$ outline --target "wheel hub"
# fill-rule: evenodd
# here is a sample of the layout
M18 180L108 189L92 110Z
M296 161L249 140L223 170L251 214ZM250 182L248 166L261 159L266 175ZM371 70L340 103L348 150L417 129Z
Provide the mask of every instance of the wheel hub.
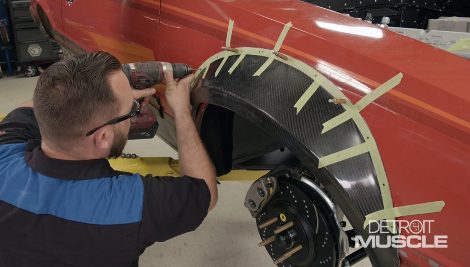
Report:
M319 266L337 266L338 260L338 253L340 241L339 236L341 229L335 219L334 209L320 196L306 184L304 180L297 177L290 171L272 172L256 181L248 191L245 204L255 218L262 241L258 246L264 246L276 265L288 267ZM259 186L265 184L268 177L272 186L267 186L268 191ZM261 198L260 188L265 196Z
M297 231L294 229L290 229L283 233L276 235L274 243L279 247L286 249L291 249L296 243Z

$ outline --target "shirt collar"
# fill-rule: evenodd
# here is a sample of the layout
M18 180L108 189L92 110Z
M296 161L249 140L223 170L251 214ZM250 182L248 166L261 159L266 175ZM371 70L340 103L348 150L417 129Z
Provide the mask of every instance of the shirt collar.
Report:
M119 175L120 173L112 169L107 159L77 160L64 160L48 157L41 149L41 140L31 140L26 145L24 157L26 162L34 171L50 177L63 179L78 180L98 178Z

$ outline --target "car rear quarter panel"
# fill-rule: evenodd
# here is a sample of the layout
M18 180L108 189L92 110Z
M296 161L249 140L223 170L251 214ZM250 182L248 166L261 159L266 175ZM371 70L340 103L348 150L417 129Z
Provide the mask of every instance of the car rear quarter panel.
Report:
M89 51L99 50L103 50L111 53L117 57L124 63L149 60L153 60L157 57L156 44L156 39L158 31L158 15L159 5L158 1L133 0L129 1L122 1L106 0L96 1L82 0L80 1L75 1L69 6L65 4L62 5L62 10L64 30L69 38L75 43Z
M444 210L439 213L403 218L408 220L421 219L434 220L432 235L442 234L449 236L449 249L409 249L409 258L401 257L405 266L414 255L446 265L464 264L470 261L468 239L464 227L459 227L463 210L470 206L470 198L466 192L469 185L470 171L470 122L468 80L470 76L470 63L451 54L369 24L297 1L237 1L231 2L219 1L209 4L198 1L162 1L161 16L161 59L168 61L187 62L196 66L224 46L228 20L233 19L235 23L232 39L232 47L255 46L269 49L273 47L285 23L292 21L294 28L290 30L281 49L282 52L306 62L328 77L354 102L401 71L405 75L400 85L366 108L362 112L377 142L391 188L394 206L400 206L442 200L446 202ZM343 27L360 29L357 35L342 32ZM365 35L368 31L380 33L376 38ZM322 28L318 22L327 23L331 28Z

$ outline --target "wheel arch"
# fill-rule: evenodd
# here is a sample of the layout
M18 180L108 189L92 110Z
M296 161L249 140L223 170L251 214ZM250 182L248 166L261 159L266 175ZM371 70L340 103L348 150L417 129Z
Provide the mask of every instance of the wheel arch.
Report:
M326 134L322 134L322 124L345 111L340 105L332 105L328 100L335 96L322 87L313 95L300 114L296 114L293 100L299 98L314 79L302 71L275 59L262 75L257 77L253 75L269 57L270 52L259 48L259 55L243 55L243 60L239 63L240 54L223 52L215 55L202 64L200 74L206 78L200 80L193 90L192 96L196 105L205 106L200 124L201 134L207 146L216 139L215 145L208 149L219 170L227 171L233 162L233 132L237 130L232 120L238 116L258 126L292 152L307 169L315 175L328 193L343 211L359 234L367 239L368 234L362 227L365 215L384 208L380 186L371 156L366 153L323 168L318 168L320 158L349 147L365 142L364 138L354 121L345 122ZM367 249L370 260L376 266L399 266L398 252L394 249ZM250 140L244 145L257 144L259 140ZM315 73L315 78L321 77L319 73ZM240 64L232 70L234 64ZM231 118L233 123L226 123Z
M36 9L35 11L37 15L37 17L35 16L37 21L36 22L40 24L40 27L41 29L49 38L54 39L54 36L52 30L53 30L53 26L42 6L42 4L38 3L36 5Z

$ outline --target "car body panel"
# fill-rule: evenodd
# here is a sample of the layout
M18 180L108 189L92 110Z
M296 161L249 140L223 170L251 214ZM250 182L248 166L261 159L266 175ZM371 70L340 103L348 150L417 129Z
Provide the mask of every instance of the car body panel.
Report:
M106 50L115 54L124 62L144 60L157 60L187 63L195 67L225 46L228 19L234 19L234 25L231 47L258 47L272 49L285 23L290 22L294 23L281 48L281 52L307 63L334 82L353 103L399 72L403 73L404 77L400 84L361 112L376 140L389 181L394 207L440 200L447 204L441 213L413 216L406 219L434 219L433 233L449 235L449 249L405 249L407 257L402 255L402 264L411 266L422 260L430 259L445 266L465 265L470 259L470 240L465 227L460 224L466 211L470 205L470 197L467 192L470 184L470 122L468 80L470 76L470 62L446 52L371 24L302 2L293 0L271 1L206 1L162 0L158 1L128 1L149 9L124 4L117 6L118 1L93 1L94 10L84 8L70 20L65 11L62 19L66 37L88 50ZM33 11L38 3L47 14L55 30L61 32L56 13L49 16L52 1L38 0L33 2ZM92 14L100 18L92 20L93 26L87 19ZM103 8L109 8L113 11L111 16ZM152 19L141 19L149 14ZM82 1L84 5L92 2Z
M61 1L62 7L64 33L70 40L79 46L91 50L105 50L115 55L123 62L134 62L155 59L158 52L156 49L156 39L158 28L159 3L155 1L145 1L135 0L123 2L111 0L104 0L93 2L94 8L89 8L90 1L75 1L69 6L66 1ZM88 19L83 20L84 16Z
M61 5L63 1L59 0L50 0L52 1L47 1L41 2L40 8L46 15L47 13L47 17L51 25L54 30L60 33L64 33L63 27L62 24L62 10ZM40 21L39 13L40 11L36 7L36 3L32 3L30 9L32 16L36 21Z

